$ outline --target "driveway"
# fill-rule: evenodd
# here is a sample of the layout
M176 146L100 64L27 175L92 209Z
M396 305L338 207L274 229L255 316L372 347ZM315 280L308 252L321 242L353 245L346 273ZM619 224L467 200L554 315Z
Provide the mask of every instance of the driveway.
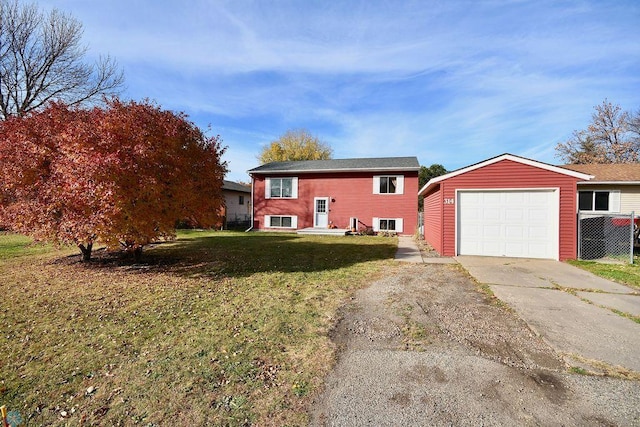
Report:
M542 260L511 258L460 256L456 260L480 283L487 284L496 296L514 309L527 324L556 350L568 358L602 368L602 362L606 363L605 369L620 367L640 373L640 325L621 314L625 313L640 317L640 293L634 289L601 278L571 265L551 260Z
M377 281L357 292L341 312L341 316L330 336L340 352L336 365L325 381L324 392L318 395L311 411L311 426L438 426L561 425L572 426L593 425L604 426L640 424L640 382L602 376L581 375L569 372L560 355L534 333L525 322L480 291L471 279L458 265L400 262Z

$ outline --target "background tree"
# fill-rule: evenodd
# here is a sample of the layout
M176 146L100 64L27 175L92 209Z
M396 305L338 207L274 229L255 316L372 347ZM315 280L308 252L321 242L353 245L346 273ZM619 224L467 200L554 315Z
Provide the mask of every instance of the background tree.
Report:
M0 0L0 118L5 119L13 115L21 115L44 106L51 100L60 100L71 106L115 94L123 82L123 75L113 60L108 57L102 57L94 64L85 62L86 47L81 44L82 24L71 16L56 10L46 14L39 10L35 4L21 4L16 0Z
M447 170L440 164L433 164L429 167L423 166L420 167L419 176L419 190L432 178L446 174ZM423 199L422 195L419 199L419 210L422 211L423 209Z
M208 138L182 114L165 111L150 103L122 102L115 100L108 101L106 108L76 109L57 102L42 111L8 119L0 124L0 222L15 231L30 235L37 240L77 245L88 261L94 243L101 242L112 248L120 247L139 255L143 246L153 241L174 238L176 220L185 219L206 228L218 223L223 201L221 187L227 164L220 159L224 151L218 137Z
M615 105L605 100L602 104L595 106L595 111L592 115L592 120L586 130L576 130L568 140L557 144L556 148L557 156L567 163L572 164L605 163L634 163L640 161L640 110L634 114L622 110L619 105Z
M289 130L284 134L264 148L258 157L258 159L261 164L278 161L318 160L332 159L332 151L331 147L317 138L304 129L297 130Z

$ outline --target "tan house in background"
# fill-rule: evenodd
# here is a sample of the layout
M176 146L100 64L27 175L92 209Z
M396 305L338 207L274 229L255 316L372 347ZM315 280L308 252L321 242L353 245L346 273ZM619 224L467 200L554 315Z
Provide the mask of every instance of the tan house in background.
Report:
M247 228L250 226L251 214L251 186L231 181L224 180L222 188L225 205L223 213L224 217L224 229L232 228Z
M629 214L633 211L636 216L640 216L640 164L570 164L562 167L594 176L592 180L577 183L578 195L578 209L581 213L590 214Z

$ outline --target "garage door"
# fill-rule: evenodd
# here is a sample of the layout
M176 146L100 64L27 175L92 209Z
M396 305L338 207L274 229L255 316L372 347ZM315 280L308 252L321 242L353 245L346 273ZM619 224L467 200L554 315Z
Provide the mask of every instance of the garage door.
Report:
M497 256L558 259L559 222L559 203L558 192L554 190L520 190L516 191L459 191L457 203L458 209L457 227L458 239L458 255L468 255Z

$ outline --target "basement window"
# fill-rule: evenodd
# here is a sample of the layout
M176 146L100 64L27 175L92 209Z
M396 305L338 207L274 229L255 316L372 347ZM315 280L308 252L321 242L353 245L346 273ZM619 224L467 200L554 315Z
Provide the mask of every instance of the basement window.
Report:
M265 215L265 228L288 228L293 229L297 228L297 216L289 215Z

